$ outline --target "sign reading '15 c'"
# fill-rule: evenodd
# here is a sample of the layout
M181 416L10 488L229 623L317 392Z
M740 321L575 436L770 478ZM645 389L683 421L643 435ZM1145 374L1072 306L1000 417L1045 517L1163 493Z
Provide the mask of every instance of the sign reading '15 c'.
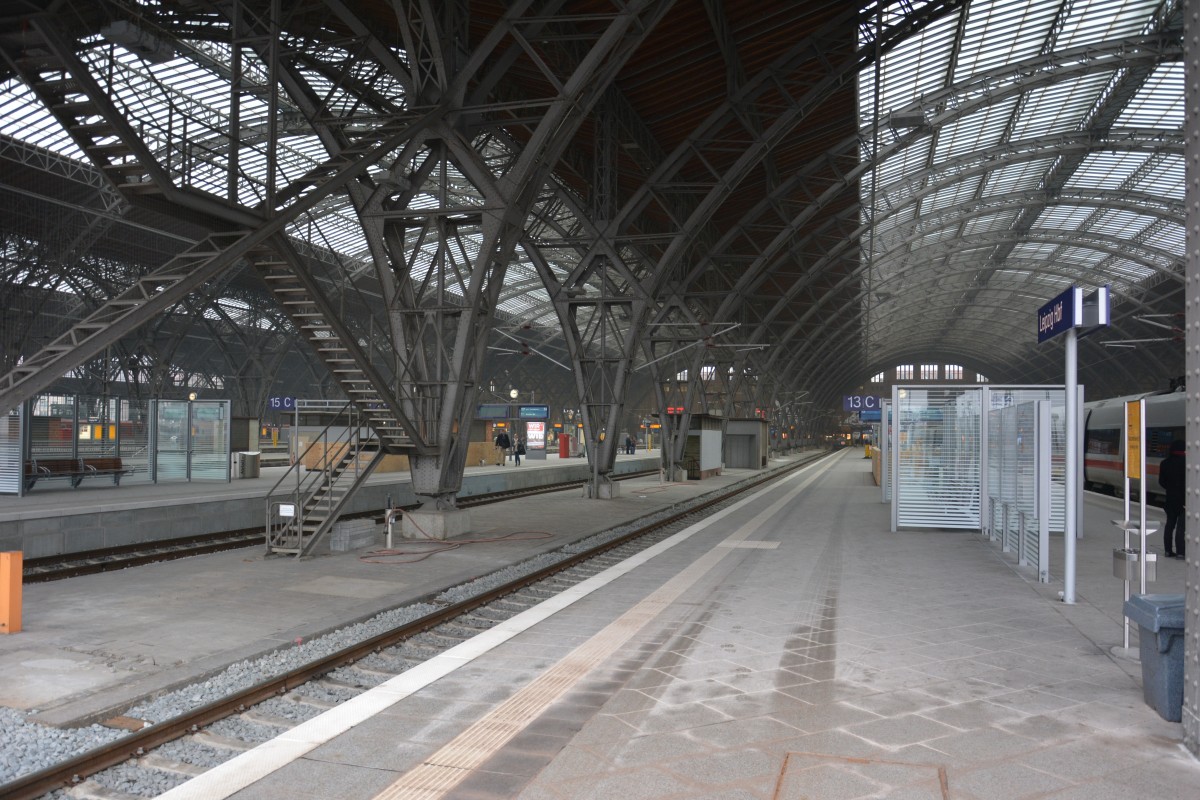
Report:
M877 396L848 395L843 397L843 410L848 412L877 410L881 408L881 399Z

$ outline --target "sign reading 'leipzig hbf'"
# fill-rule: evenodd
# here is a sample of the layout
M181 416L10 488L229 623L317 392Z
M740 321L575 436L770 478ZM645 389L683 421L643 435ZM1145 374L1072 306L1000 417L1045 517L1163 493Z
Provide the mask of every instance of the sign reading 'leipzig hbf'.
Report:
M1087 328L1092 329L1110 325L1109 300L1109 286L1102 286L1086 296L1081 287L1070 287L1038 310L1038 341L1041 343L1073 328Z
M1071 287L1040 308L1038 314L1038 339L1039 343L1047 340L1077 326L1076 313L1076 294L1082 294L1082 290L1075 287Z

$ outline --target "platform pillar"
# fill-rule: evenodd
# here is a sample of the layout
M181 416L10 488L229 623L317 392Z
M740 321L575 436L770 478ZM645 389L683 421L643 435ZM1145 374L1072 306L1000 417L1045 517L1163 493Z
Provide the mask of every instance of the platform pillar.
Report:
M422 539L443 540L471 532L471 523L469 511L465 509L430 510L418 509L404 512L401 519L401 535L408 539Z
M0 553L0 635L21 632L23 565L23 553L18 551Z

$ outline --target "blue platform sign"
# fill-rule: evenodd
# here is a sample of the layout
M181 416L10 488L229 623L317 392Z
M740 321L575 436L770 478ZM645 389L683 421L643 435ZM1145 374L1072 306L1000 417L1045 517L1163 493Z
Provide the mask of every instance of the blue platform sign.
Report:
M291 397L272 397L268 399L268 409L275 410L291 410L295 408L295 399Z
M1085 296L1082 287L1071 287L1040 308L1038 314L1038 342L1044 342L1072 328L1089 328L1081 336L1096 329L1110 325L1110 287L1102 286Z
M848 395L843 397L843 410L849 412L857 412L877 410L881 409L881 398L877 396Z
M1081 314L1082 308L1082 289L1078 287L1071 287L1041 307L1038 312L1038 342L1043 342L1082 324Z

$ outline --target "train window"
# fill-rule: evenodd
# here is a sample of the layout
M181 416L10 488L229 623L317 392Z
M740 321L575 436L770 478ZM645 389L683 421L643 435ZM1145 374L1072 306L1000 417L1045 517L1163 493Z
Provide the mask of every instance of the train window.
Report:
M1170 444L1177 439L1181 440L1185 438L1184 428L1180 427L1172 428L1147 428L1146 433L1147 446L1146 459L1162 459L1168 455Z
M1090 454L1105 455L1115 455L1119 453L1121 437L1121 431L1116 428L1091 430L1087 432L1086 446L1085 451Z

